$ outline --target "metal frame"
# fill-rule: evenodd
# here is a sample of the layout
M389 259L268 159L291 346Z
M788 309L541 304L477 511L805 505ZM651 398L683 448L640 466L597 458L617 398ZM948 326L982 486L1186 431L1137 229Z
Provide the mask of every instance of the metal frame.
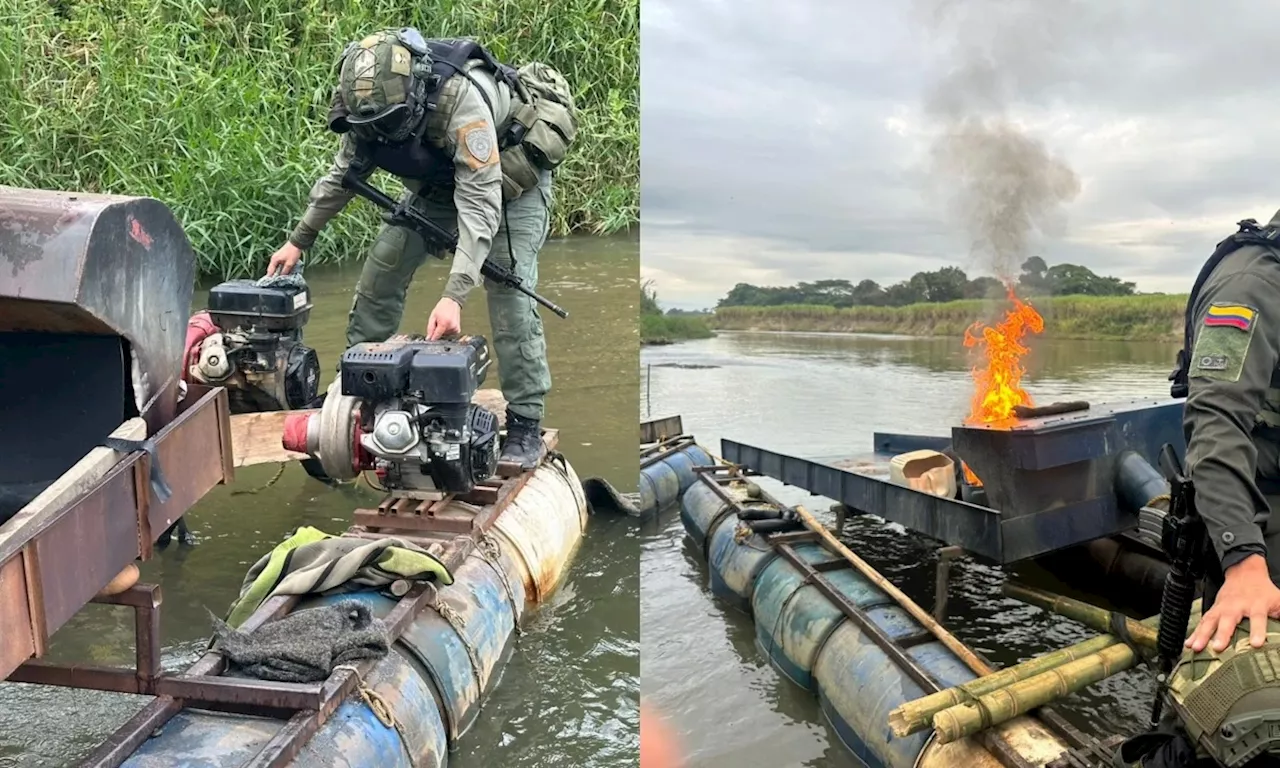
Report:
M681 415L667 417L643 422L639 425L640 435L640 443L643 445L662 442L677 436L685 434Z
M915 662L907 652L910 648L938 639L931 628L923 627L921 632L898 640L891 638L872 622L863 609L852 602L830 582L826 574L853 566L839 554L833 551L825 540L812 531L806 530L764 534L760 537L783 558L804 576L804 583L814 586L906 672L927 694L941 690L941 684ZM1065 761L1080 755L1091 755L1111 740L1102 742L1077 730L1054 710L1047 706L1028 712L1069 744L1069 750L1057 761ZM699 481L711 488L727 504L720 517L743 510L723 486L756 473L748 467L728 461L712 466L695 468ZM990 728L976 736L1005 768L1036 768L1030 762L1021 757L997 729ZM950 561L959 554L953 546L941 552L937 582L940 598L936 611L942 610ZM796 543L813 543L819 545L833 559L816 563L807 562L793 549ZM759 499L780 509L788 508L762 489ZM1052 768L1083 768L1079 762L1054 762ZM718 522L713 522L708 529L713 529Z
M1104 500L1017 516L1006 516L997 510L959 500L931 495L878 478L860 474L825 464L723 439L722 454L727 461L737 463L784 483L836 501L858 512L878 516L1002 565L1024 560L1058 550L1072 543L1110 536L1126 529L1126 521L1118 514L1103 514ZM1041 531L1066 531L1069 535L1060 540ZM1098 514L1082 514L1081 510L1087 507Z
M290 763L377 662L361 662L358 673L343 667L319 684L295 684L224 677L225 658L211 650L180 675L154 675L145 690L135 691L157 697L90 754L81 765L85 768L119 768L154 731L187 707L265 716L285 720L279 731L242 768L282 768ZM459 568L478 545L478 541L534 474L526 470L501 482L482 485L472 494L425 502L385 499L376 510L355 510L355 524L343 535L364 538L381 538L383 530L429 549L451 572ZM438 592L433 582L413 586L396 604L385 619L390 640L393 644L424 609L438 610ZM276 596L265 601L239 628L246 633L289 613L299 600L292 596ZM558 431L545 429L542 440L549 456L558 445ZM75 687L97 687L80 682Z
M178 416L153 437L160 465L166 472L172 496L164 503L152 498L149 480L151 458L139 450L119 461L98 484L68 505L27 528L20 528L0 546L0 627L0 675L6 678L29 659L42 657L47 652L49 638L131 562L151 559L155 540L214 486L234 479L227 395L224 389L198 389L189 393ZM65 568L60 557L43 557L45 553L76 552L76 568ZM218 452L209 450L211 441L216 441Z

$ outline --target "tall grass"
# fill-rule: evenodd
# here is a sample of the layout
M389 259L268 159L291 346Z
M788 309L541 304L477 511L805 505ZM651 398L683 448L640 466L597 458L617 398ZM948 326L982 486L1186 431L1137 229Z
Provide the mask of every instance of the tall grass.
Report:
M1002 301L964 300L945 303L924 303L895 308L863 306L839 309L827 306L729 307L717 309L712 320L713 327L728 330L759 330L887 333L917 335L959 336L975 321L989 322L1009 306ZM1037 298L1030 302L1045 319L1044 337L1084 339L1110 339L1175 341L1181 338L1186 295L1139 295L1115 297L1070 296Z
M641 286L642 293L640 311L640 333L641 343L647 345L671 344L678 341L711 338L714 334L708 324L706 318L701 316L673 315L664 314L658 301L656 290L652 281L646 281Z
M515 66L537 58L565 73L581 109L579 142L558 174L553 232L611 233L638 221L638 0L426 0L412 4L375 0L0 0L0 184L156 197L174 209L199 255L202 272L224 275L257 274L302 213L311 183L326 170L339 142L324 128L336 59L346 42L383 27L415 25L428 37L474 36ZM379 222L372 206L356 201L326 229L310 260L317 263L361 256ZM399 184L383 178L387 191L399 191Z

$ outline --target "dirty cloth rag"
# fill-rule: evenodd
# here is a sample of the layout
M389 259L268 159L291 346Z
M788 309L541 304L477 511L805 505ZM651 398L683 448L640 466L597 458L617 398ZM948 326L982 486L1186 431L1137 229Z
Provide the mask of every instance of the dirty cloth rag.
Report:
M306 525L261 558L248 571L242 584L239 598L233 604L226 622L232 628L238 627L266 600L273 596L319 594L342 588L353 590L362 587L384 587L398 580L417 581L436 581L444 585L453 584L453 576L444 564L421 547L402 539L391 537L373 540L350 537L336 537Z
M385 657L389 650L388 633L385 624L374 616L366 603L349 598L329 605L301 610L263 625L250 633L240 632L213 616L216 650L226 657L233 675L283 682L309 683L326 680L336 666Z

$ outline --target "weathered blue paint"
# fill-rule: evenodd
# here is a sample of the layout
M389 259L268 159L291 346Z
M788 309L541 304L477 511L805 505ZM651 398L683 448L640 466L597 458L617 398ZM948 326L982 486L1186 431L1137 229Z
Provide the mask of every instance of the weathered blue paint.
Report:
M708 552L710 580L717 595L738 606L746 605L755 621L758 644L778 670L797 684L815 693L837 737L851 752L872 768L912 768L932 733L928 731L896 739L887 725L890 711L908 701L921 697L926 692L830 600L813 586L806 583L797 568L773 552L758 535L736 540L737 515L724 514L725 503L706 483L697 482L681 498L681 518L690 537ZM826 579L890 638L901 639L924 631L922 626L880 589L852 568L825 572ZM945 646L935 641L913 646L906 654L943 687L957 685L974 678L973 672ZM801 558L812 564L836 558L814 543L796 543L793 548ZM745 483L725 488L732 497L745 501L748 497ZM751 498L751 506L767 506L765 501Z
M697 546L705 552L710 527L725 509L727 505L707 483L696 483L685 491L680 498L680 514L682 523Z
M371 670L363 681L389 705L395 721L391 727L383 723L358 695L343 702L290 765L299 768L447 768L449 751L475 720L482 699L495 683L508 656L518 617L531 607L523 571L513 547L503 545L496 566L475 552L454 572L454 584L440 591L440 601L449 607L458 629L434 609L424 609L410 624L389 655ZM283 720L183 710L123 764L129 768L226 768L245 764L285 725ZM299 609L355 598L368 604L377 616L386 617L396 601L370 589L303 600ZM524 542L539 559L530 565L540 572L566 556L541 542ZM581 510L545 510L549 515L571 513L581 520ZM556 498L538 496L534 503L556 504ZM475 666L465 648L474 652Z
M731 514L722 517L711 533L707 550L708 559L711 564L709 581L713 593L744 613L750 614L752 610L752 596L760 571L777 557L776 553L756 538L755 546L738 544L736 540L737 516ZM707 499L704 495L689 503L698 503ZM713 499L723 508L723 501L713 495Z
M695 467L712 465L714 461L706 450L695 444L690 444L641 469L640 474L640 516L650 516L677 503L682 493L692 485L696 478Z
M812 586L803 584L803 575L788 562L779 558L771 561L759 575L752 600L758 640L761 648L779 670L794 683L812 692L816 689L812 676L813 662L818 652L836 626L845 618L838 608ZM860 588L866 582L851 571L842 570L829 573L829 580L857 603L862 596ZM795 546L796 553L806 561L814 564L833 559L820 547L812 543Z
M387 702L400 729L384 725L361 699L349 699L341 705L291 764L300 768L355 768L359 766L385 766L389 768L441 768L446 765L447 747L446 729L428 679L398 643L393 653L379 663L365 678L365 683ZM164 726L159 735L147 741L123 764L129 768L221 768L243 764L253 757L281 727L284 721L189 710L183 710ZM390 602L370 593L358 593L361 599L370 599L370 603ZM416 760L411 763L408 750L412 750Z

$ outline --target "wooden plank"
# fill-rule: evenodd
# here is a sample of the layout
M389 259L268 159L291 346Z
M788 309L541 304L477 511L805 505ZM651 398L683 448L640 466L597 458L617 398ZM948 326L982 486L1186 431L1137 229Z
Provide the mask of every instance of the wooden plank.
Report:
M285 420L290 416L319 414L318 408L302 411L284 411L232 414L230 418L232 450L235 467L243 467L266 463L276 463L300 460L307 458L306 454L286 450L282 444L282 439Z
M283 447L282 440L285 420L290 416L318 414L320 409L234 414L229 417L235 467L244 467L267 463L277 463L301 460L307 458L306 454L289 451ZM499 428L504 428L506 403L499 389L481 389L474 394L472 402L491 410L497 418Z
M126 455L105 447L96 447L57 479L0 528L0 562L7 561L29 540L23 534L63 509L78 497L94 488ZM111 433L111 437L128 440L140 440L145 438L147 429L145 421L140 418L133 418L125 422Z

